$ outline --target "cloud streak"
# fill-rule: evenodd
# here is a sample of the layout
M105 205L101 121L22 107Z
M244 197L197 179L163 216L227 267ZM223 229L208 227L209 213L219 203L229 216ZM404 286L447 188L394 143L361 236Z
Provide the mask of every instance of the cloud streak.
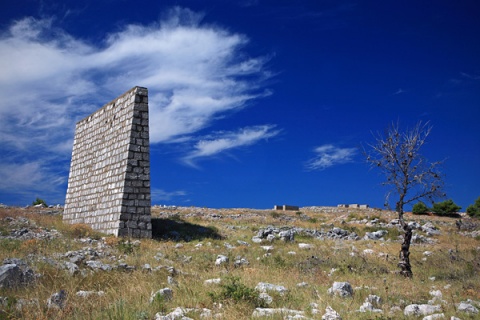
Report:
M202 15L183 8L174 8L159 22L149 25L127 25L121 31L109 34L102 42L95 44L78 39L55 26L54 19L36 19L29 17L14 22L0 33L0 141L4 156L0 155L0 166L11 165L19 177L31 170L32 157L42 164L47 160L40 149L64 164L69 159L75 123L115 97L136 85L149 87L150 101L150 143L171 143L191 140L195 133L210 126L215 120L242 109L253 101L271 94L264 86L264 81L272 76L265 67L268 57L250 57L243 51L249 40L246 36L230 32L219 27L201 25ZM65 177L67 173L53 170L52 166L36 165L43 177ZM0 180L17 179L1 170ZM29 184L39 183L38 179Z
M151 193L152 202L166 201L170 201L175 198L182 197L186 196L188 194L186 192L182 190L176 191L166 191L162 189L152 188Z
M197 167L196 163L199 159L212 157L229 150L251 145L263 140L271 138L279 134L281 132L275 129L275 126L271 125L262 125L258 126L246 127L234 132L218 132L200 140L195 145L193 151L183 158L183 161L190 166Z
M357 149L353 148L340 148L330 144L326 144L315 148L314 151L316 155L305 164L306 169L310 171L321 171L336 165L348 163L353 161L353 156L357 153Z

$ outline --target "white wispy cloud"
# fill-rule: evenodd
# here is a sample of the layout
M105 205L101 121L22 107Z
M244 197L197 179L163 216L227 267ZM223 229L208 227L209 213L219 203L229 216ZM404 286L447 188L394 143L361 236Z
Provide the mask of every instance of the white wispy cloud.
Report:
M316 155L305 164L306 170L323 170L336 165L345 163L352 162L354 156L357 152L357 148L343 148L337 147L331 144L328 144L317 147L313 150Z
M473 80L480 80L480 75L470 74L463 72L461 72L461 75L465 78Z
M195 145L193 151L183 158L184 162L189 165L195 167L197 159L216 156L220 153L233 149L254 144L258 142L275 136L279 134L280 130L275 129L275 126L271 125L262 125L258 126L245 127L237 131L223 132L218 132L200 140Z
M249 57L244 50L249 40L246 36L228 31L217 26L201 25L202 15L183 8L174 8L159 22L148 25L127 25L119 31L110 34L98 44L78 39L56 26L55 19L36 19L29 17L13 22L8 29L0 31L0 115L0 166L11 165L19 177L29 172L33 158L42 163L45 159L45 154L56 155L64 161L69 159L75 123L125 91L137 85L149 88L150 122L150 138L152 143L185 141L198 131L207 127L226 113L242 109L253 100L269 95L263 84L271 75L265 67L268 57ZM54 174L65 177L68 173L38 166L44 177L50 177ZM6 181L16 178L1 170L0 180ZM39 182L31 180L30 185ZM2 155L9 154L8 159Z
M162 189L154 188L151 190L151 194L152 202L171 201L172 199L186 196L187 194L186 192L182 190L174 191L166 191Z

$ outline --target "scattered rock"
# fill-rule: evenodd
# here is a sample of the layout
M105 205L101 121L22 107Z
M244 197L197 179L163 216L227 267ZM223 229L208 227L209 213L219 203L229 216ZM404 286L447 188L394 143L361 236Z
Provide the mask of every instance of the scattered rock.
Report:
M9 259L5 259L2 266L0 266L0 288L11 288L23 286L31 284L35 279L35 275L32 269L27 266L26 263L19 259L13 258Z
M71 275L74 275L78 273L79 271L79 267L74 263L67 261L64 265L65 267Z
M368 301L365 301L360 307L358 311L363 313L367 312L382 313L383 311L382 309L378 309L373 306L373 304Z
M186 314L194 312L195 313L199 313L199 317L203 319L204 318L212 318L212 312L210 309L202 308L184 308L178 307L171 312L165 315L161 313L157 313L155 316L155 320L172 320L176 319L187 320L192 319L187 317L186 318Z
M60 290L59 292L52 294L48 300L47 301L47 308L49 308L64 309L64 308L66 304L67 294L65 290Z
M218 255L216 261L215 260L215 265L218 266L225 264L227 264L229 262L229 258L226 256L222 255Z
M286 231L282 231L278 234L280 239L281 240L287 242L292 242L294 241L294 237L295 233L291 230L284 230Z
M174 286L178 286L178 282L171 276L167 276L167 283L170 285Z
M102 263L102 262L95 260L90 260L85 262L85 264L93 270L98 270L109 271L113 270L113 267L111 265Z
M247 265L249 265L249 261L247 259L240 257L236 257L236 260L234 262L234 267L241 267Z
M383 240L383 236L387 234L389 232L386 230L377 230L379 231L371 232L366 232L366 233L363 239L366 240Z
M363 251L363 255L371 255L375 253L374 250L370 249L364 249Z
M334 282L332 287L328 289L328 293L330 294L334 294L343 297L351 297L353 294L353 289L349 282Z
M442 233L435 227L432 222L426 222L421 228L421 230L425 232L429 236L438 235Z
M457 307L457 310L460 311L470 314L478 314L479 312L479 311L476 307L469 303L465 302L461 302Z
M285 317L292 316L297 316L297 315L301 316L305 315L303 311L293 310L285 308L256 308L253 313L252 316L253 318L262 317L270 317L278 315L287 316Z
M237 240L237 242L239 245L246 246L250 246L250 244L246 242L241 240Z
M303 243L299 243L298 245L299 249L312 249L315 247L311 244Z
M216 278L214 279L208 279L204 281L204 284L208 285L213 284L220 284L221 282L221 278Z
M273 298L265 292L261 292L258 297L259 301L260 300L267 305L269 305L273 302Z
M169 288L163 288L152 294L150 298L150 303L151 303L157 299L159 298L164 300L167 301L171 300L173 297L173 291Z
M429 320L444 319L445 317L443 313L437 313L439 314L435 314L429 315L423 318L422 320Z
M333 309L329 306L328 305L325 311L325 313L322 317L322 320L342 320L341 316Z
M282 295L286 293L288 290L283 286L271 284L269 283L259 282L255 288L257 291L262 292L273 291L277 292Z
M262 243L262 239L256 236L252 237L252 242L257 243Z
M441 306L439 305L419 304L413 304L406 306L404 310L404 315L407 316L425 316L433 314L437 312L441 312Z
M98 296L103 296L105 295L104 291L85 291L81 290L76 293L76 296L83 297L81 298L86 298L93 295Z

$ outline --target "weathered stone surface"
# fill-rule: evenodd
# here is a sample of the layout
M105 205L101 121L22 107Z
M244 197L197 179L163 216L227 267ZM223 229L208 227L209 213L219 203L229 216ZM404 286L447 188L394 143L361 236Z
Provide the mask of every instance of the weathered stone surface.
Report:
M256 308L253 313L252 316L253 318L262 317L270 317L278 315L289 316L304 315L303 311L294 310L285 308Z
M150 213L151 207L149 149L148 106L148 89L139 87L135 87L89 116L77 123L75 135L67 193L63 218L65 222L73 224L81 223L90 225L93 229L118 236L144 237L151 238L151 222Z
M286 230L279 232L279 234L278 234L281 240L287 242L292 242L294 241L294 237L295 233L291 230Z
M76 296L84 298L87 298L91 296L95 296L100 297L98 296L103 296L105 295L104 291L85 291L81 290L81 291L76 292Z
M267 305L269 305L273 302L273 298L265 292L261 292L258 297L259 301L260 300Z
M441 312L441 306L439 305L418 304L412 304L407 306L406 306L404 310L404 315L407 316L426 316L437 312Z
M327 289L329 294L334 294L343 297L349 297L353 295L353 289L349 282L334 282L331 288Z
M152 294L150 299L150 303L152 303L155 299L159 298L163 299L167 301L171 300L173 297L173 291L169 288L163 288Z
M26 263L19 259L13 258L5 259L2 266L0 266L0 288L12 288L27 285L32 283L35 279L35 275L32 269L26 266Z
M213 279L208 279L204 281L205 286L206 285L215 284L220 284L221 282L221 278L215 278Z
M259 282L255 288L257 291L262 292L274 291L278 293L283 295L284 294L288 291L284 286L271 284L269 283Z
M387 234L389 232L386 230L377 230L379 231L371 232L366 232L365 237L364 235L364 240L379 240L383 238L383 236Z
M227 264L229 262L229 258L227 256L223 255L218 255L216 261L215 260L215 265L218 266L225 264Z
M435 314L429 315L423 318L422 320L431 320L444 319L445 317L446 316L442 313L437 313L439 314Z
M157 313L155 316L155 320L171 320L175 319L188 320L192 318L187 317L186 314L190 313L194 313L198 314L201 319L208 319L212 318L212 312L210 309L204 308L187 308L177 307L171 312L165 315L161 313Z
M60 291L51 295L51 296L47 301L47 308L53 308L62 309L64 308L66 304L67 294L65 290L60 290Z
M463 302L462 302L457 306L457 310L460 311L465 312L471 314L478 314L479 312L479 311L476 307L469 303Z
M236 257L236 259L234 263L234 267L240 267L244 266L249 265L249 261L245 258L241 257Z
M341 316L333 309L329 306L328 305L325 311L325 313L322 317L322 320L342 320Z

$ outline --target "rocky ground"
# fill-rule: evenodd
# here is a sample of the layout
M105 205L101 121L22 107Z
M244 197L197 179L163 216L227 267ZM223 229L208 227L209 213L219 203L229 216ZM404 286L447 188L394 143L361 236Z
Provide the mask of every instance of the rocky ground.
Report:
M480 269L480 222L467 218L458 219L421 216L407 216L414 231L412 251L415 275L413 280L401 278L396 272L396 257L401 239L396 213L372 209L354 210L346 208L318 207L305 207L296 212L244 209L216 209L189 207L153 208L154 240L115 239L80 228L65 228L61 223L61 208L35 208L25 209L0 207L0 256L3 260L0 270L0 318L24 318L27 314L41 317L79 318L86 300L99 300L98 308L120 300L135 299L120 292L122 287L100 283L105 275L113 275L127 282L138 281L143 284L135 294L145 297L145 302L133 300L129 318L144 319L259 318L290 319L395 319L412 318L435 319L480 319L480 281L476 278ZM62 280L74 283L68 285L59 281L51 284L53 274L59 274ZM101 310L94 310L86 319L97 315L106 316ZM396 284L399 292L394 294L386 283ZM232 301L238 301L245 309L239 310ZM419 289L418 296L410 291ZM90 288L84 288L86 282L90 282ZM35 292L35 288L42 288L41 292Z

